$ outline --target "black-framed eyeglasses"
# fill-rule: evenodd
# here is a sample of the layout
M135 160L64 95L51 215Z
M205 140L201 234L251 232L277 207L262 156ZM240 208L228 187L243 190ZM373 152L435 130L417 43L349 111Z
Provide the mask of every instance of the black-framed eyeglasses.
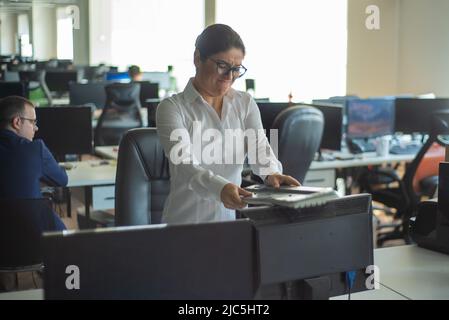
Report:
M24 117L20 117L20 119L30 121L33 125L34 126L38 127L37 126L37 119L33 119Z
M226 62L220 60L216 60L211 58L208 58L212 61L217 65L217 71L220 76L228 75L230 71L232 74L233 79L236 79L241 77L247 72L247 68L242 65L238 66L233 66Z

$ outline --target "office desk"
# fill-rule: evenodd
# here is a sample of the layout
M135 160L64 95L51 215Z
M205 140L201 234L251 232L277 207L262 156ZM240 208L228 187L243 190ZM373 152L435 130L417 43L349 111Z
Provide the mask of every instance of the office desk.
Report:
M415 156L410 154L406 155L399 155L391 154L381 157L377 156L376 153L365 153L360 155L356 155L354 159L346 160L318 161L313 161L305 178L303 184L308 186L323 187L334 187L336 179L336 170L349 168L364 167L371 165L380 165L385 163L408 162L412 161ZM118 146L102 146L100 147L95 147L95 153L100 156L106 159L113 159L117 160L118 156ZM338 156L339 154L348 155L348 153L334 153Z
M92 161L72 162L69 163L74 167L70 170L66 170L68 177L68 188L83 187L85 198L85 211L86 219L90 219L90 206L94 203L94 207L99 207L110 208L114 208L114 189L117 164L115 160L109 160L107 164L101 164L101 160L90 160ZM97 187L94 190L93 187Z
M101 157L106 159L110 159L117 160L118 158L118 146L98 146L100 147L95 147L94 152L95 150L95 154Z
M444 254L421 248L415 245L376 249L375 252L375 263L380 269L380 283L385 286L411 299L449 299L449 255Z
M372 165L380 165L386 163L392 163L405 161L406 162L410 162L415 158L415 154L398 155L394 154L390 154L386 156L381 157L376 155L376 153L372 152L358 155L355 155L354 159L346 160L319 161L313 161L310 167L310 170L334 169L338 169L354 167L362 167ZM341 154L345 155L344 153Z

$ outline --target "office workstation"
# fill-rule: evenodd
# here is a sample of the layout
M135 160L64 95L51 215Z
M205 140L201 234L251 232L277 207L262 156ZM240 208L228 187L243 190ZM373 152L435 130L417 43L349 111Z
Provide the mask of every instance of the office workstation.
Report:
M0 238L0 300L45 299L254 300L398 300L449 299L449 238L446 176L449 140L449 78L438 70L448 62L435 52L449 53L446 30L434 24L447 24L448 3L438 0L428 7L433 17L423 14L423 4L416 0L341 0L330 3L323 0L285 1L274 6L270 1L198 0L163 4L158 0L133 0L126 5L119 0L48 0L45 5L18 6L11 1L0 8L0 98L21 97L22 111L0 113L0 173L0 211L2 215ZM37 168L36 161L27 167L23 150L12 152L11 130L21 145L42 145L36 155L43 163L33 196L11 197L21 186L11 178L15 170ZM52 222L43 229L32 230L25 212L45 220L60 218L66 230L57 229ZM159 19L176 19L178 23L163 28ZM273 188L269 197L250 187ZM245 17L236 18L231 9L238 5ZM381 19L376 23L376 10L366 11L369 4L379 9ZM418 32L411 21L430 27ZM12 232L23 223L29 231ZM32 198L41 201L33 209ZM226 134L233 131L231 145ZM260 9L257 15L252 10L256 4Z

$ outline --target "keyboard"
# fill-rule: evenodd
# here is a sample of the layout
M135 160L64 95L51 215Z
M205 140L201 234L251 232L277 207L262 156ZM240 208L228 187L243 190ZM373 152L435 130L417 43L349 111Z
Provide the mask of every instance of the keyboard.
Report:
M376 146L373 141L369 140L365 141L366 140L352 140L348 139L347 143L348 147L351 152L351 153L356 154L368 152L375 152L376 150Z
M405 145L395 145L390 148L390 153L393 154L399 154L397 155L406 154L416 154L421 149L422 145L416 144L409 144Z

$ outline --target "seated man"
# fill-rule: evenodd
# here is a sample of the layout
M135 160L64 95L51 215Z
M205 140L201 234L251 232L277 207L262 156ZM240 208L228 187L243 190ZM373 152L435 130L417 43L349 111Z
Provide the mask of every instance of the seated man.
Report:
M28 100L24 98L16 96L10 96L0 100L0 198L17 199L43 198L40 189L40 182L55 186L66 186L68 181L67 175L64 169L60 167L42 140L37 140L33 141L34 134L38 129L36 122L36 116L34 105ZM56 230L64 230L66 227L58 216L54 214ZM37 226L43 229L45 227Z
M128 68L128 74L131 80L131 82L135 82L142 81L142 76L143 76L139 66L133 65Z

